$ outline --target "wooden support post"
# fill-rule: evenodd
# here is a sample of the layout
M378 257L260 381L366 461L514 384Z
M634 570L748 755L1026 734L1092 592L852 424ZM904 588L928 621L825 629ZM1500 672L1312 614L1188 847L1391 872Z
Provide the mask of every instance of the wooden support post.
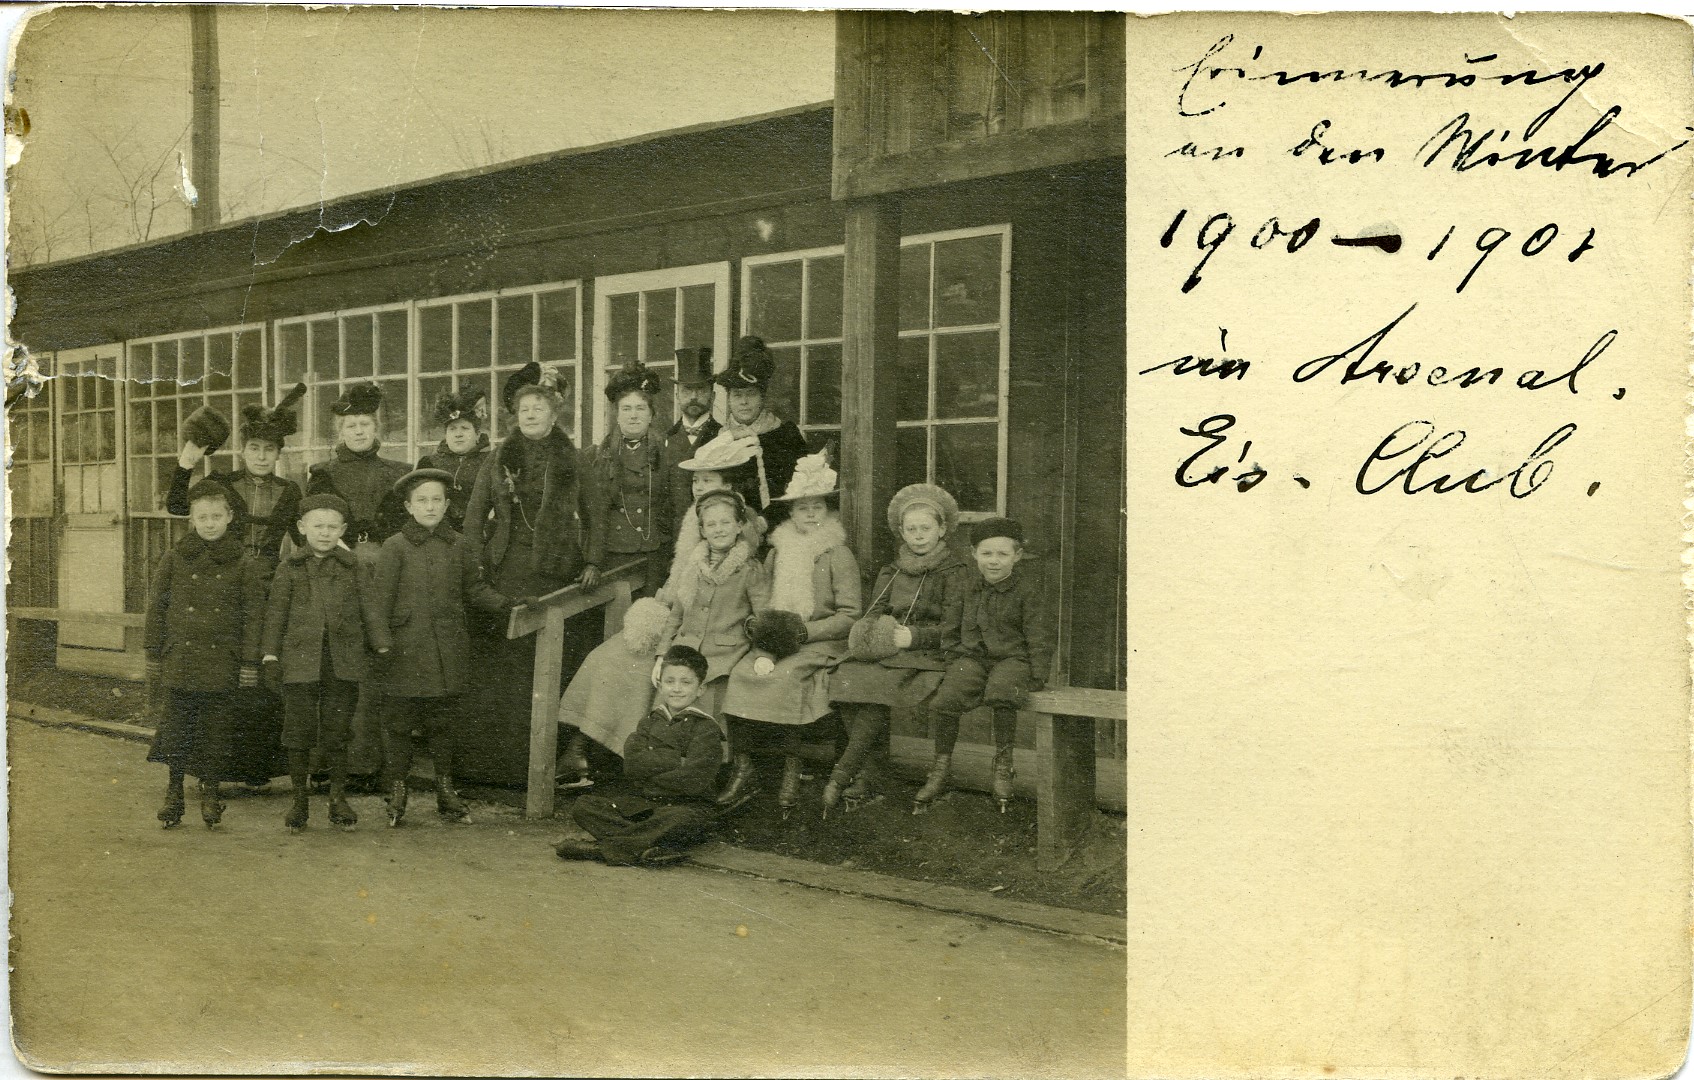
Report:
M191 68L190 178L196 192L196 200L191 211L191 224L196 229L213 228L219 223L219 105L220 90L216 7L208 3L189 7L191 26Z
M632 588L629 580L619 579L612 583L613 598L606 604L604 616L603 631L604 637L608 639L621 632L625 617L632 603Z
M1095 722L1094 718L1039 714L1037 726L1037 759L1044 764L1036 779L1038 812L1037 867L1044 871L1059 869L1074 851L1094 815L1096 778L1095 767Z
M533 682L526 818L549 818L554 814L555 794L555 768L557 749L557 719L566 611L564 607L556 605L546 609L544 626L535 634L535 657Z
M849 541L862 566L872 571L893 556L892 540L884 524L885 509L894 492L898 345L898 295L900 243L899 204L892 197L856 201L847 207L845 236L842 416L842 510Z

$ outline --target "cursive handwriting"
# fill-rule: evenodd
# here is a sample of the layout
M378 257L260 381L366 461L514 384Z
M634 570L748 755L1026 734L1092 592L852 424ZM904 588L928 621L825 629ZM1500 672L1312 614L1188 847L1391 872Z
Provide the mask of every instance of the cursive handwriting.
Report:
M1399 481L1402 493L1409 495L1431 492L1442 494L1454 492L1481 493L1505 482L1512 498L1524 499L1544 486L1553 474L1554 462L1548 455L1577 432L1577 424L1566 422L1543 439L1515 468L1490 478L1488 470L1480 468L1462 476L1445 473L1424 479L1419 472L1459 449L1468 438L1464 430L1449 431L1432 439L1437 427L1425 419L1402 424L1380 442L1361 466L1355 478L1355 488L1361 495L1377 494ZM1416 451L1418 455L1409 463L1390 469L1380 481L1374 471L1378 465L1394 462Z
M1572 166L1588 165L1595 176L1605 179L1619 173L1628 178L1689 144L1690 140L1684 139L1656 155L1637 161L1620 160L1600 151L1580 152L1588 142L1612 124L1623 111L1621 106L1612 105L1602 113L1577 140L1562 147L1525 147L1502 153L1493 147L1503 146L1511 133L1509 129L1472 131L1470 112L1461 112L1432 135L1417 152L1423 167L1431 167L1452 147L1454 152L1445 166L1461 174L1478 167L1508 165L1518 170L1538 165L1558 172ZM1530 139L1548 114L1544 114L1528 126L1521 135L1524 141Z

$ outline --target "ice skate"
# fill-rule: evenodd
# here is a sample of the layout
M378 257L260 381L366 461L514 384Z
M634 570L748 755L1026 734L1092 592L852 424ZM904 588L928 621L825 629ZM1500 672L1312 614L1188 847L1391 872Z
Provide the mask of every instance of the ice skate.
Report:
M309 797L308 790L304 785L294 788L292 804L285 815L284 824L291 832L298 833L306 827L309 819Z
M407 802L407 789L405 781L401 780L391 784L390 793L387 799L387 811L388 823L390 827L399 827L405 815Z
M784 758L784 769L777 799L783 821L788 820L797 806L802 775L802 763L800 757L789 755Z
M469 825L472 821L467 806L454 788L451 776L443 773L436 781L437 811L444 820Z
M219 790L217 782L201 780L199 787L199 797L202 820L208 828L215 828L220 822L225 806L219 799Z
M936 754L924 785L915 793L913 811L914 815L926 813L948 788L951 754Z
M1012 748L1006 747L996 750L993 763L993 794L998 803L1000 811L1004 815L1013 796L1014 788L1013 782L1015 773Z
M332 824L345 831L353 831L359 818L343 795L337 795L332 797L329 808L329 818Z
M842 793L844 804L844 812L852 812L882 800L882 794L875 789L875 766L873 761L867 758L858 774Z
M830 776L824 787L821 798L821 820L827 820L829 813L838 807L843 797L843 790L847 785L847 777L842 767L838 765L831 769Z
M180 824L185 812L185 798L182 782L178 779L168 783L164 802L156 815L163 828L170 829Z

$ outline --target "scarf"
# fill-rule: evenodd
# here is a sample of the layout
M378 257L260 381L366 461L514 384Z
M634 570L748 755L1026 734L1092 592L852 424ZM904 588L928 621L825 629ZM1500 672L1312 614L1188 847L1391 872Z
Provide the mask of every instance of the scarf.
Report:
M743 568L752 558L752 552L744 538L739 538L721 561L714 566L709 563L710 546L700 542L683 558L679 558L663 590L674 612L680 614L692 605L702 579L712 586L722 585Z
M953 552L943 540L926 555L920 556L914 553L903 542L894 562L896 569L900 572L912 576L918 576L938 570L952 564L954 560Z
M802 534L792 522L785 522L772 531L770 542L775 549L771 607L795 613L805 620L812 620L816 601L812 585L812 572L816 559L827 551L846 544L844 529L837 518L830 517L809 534Z

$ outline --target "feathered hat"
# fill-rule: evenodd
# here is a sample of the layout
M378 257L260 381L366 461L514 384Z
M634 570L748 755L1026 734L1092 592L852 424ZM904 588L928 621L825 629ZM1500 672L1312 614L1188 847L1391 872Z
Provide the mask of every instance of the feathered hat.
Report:
M709 347L700 346L675 350L677 377L673 380L676 385L687 387L707 386L713 382L714 374L712 363L713 350Z
M441 395L435 403L433 415L436 424L443 427L457 420L469 420L479 431L485 426L488 416L488 411L485 392L479 388L469 387L456 394L449 393Z
M770 502L792 501L801 499L820 498L839 493L838 476L830 464L829 447L821 451L801 457L796 464L795 469L786 491L782 495L771 498Z
M241 408L241 429L242 441L258 439L273 443L280 448L286 438L298 431L298 419L294 409L295 404L304 396L307 388L303 382L295 385L279 403L267 411L262 405L250 404Z
M734 349L729 365L714 376L714 380L727 389L756 388L765 392L775 373L775 360L762 339L756 336L746 336L739 339Z
M336 416L362 415L375 416L379 411L383 403L383 394L380 386L374 382L364 382L349 386L330 409Z
M887 509L887 519L890 530L898 538L902 536L901 525L906 512L917 505L933 509L946 535L952 535L957 528L959 516L958 506L953 496L939 486L925 483L916 483L900 489L892 498Z
M695 448L693 457L677 464L679 468L690 471L726 471L748 463L759 451L760 446L757 435L745 435L738 438L725 431L721 431L715 437Z
M657 395L662 387L659 377L639 361L631 360L610 377L604 389L605 394L609 401L615 403L628 394L634 392L639 392L650 400Z
M557 388L557 371L543 369L541 364L532 361L507 378L502 390L503 403L509 412L515 412L517 399L520 394L533 388L547 396L557 410L561 405L561 396Z

